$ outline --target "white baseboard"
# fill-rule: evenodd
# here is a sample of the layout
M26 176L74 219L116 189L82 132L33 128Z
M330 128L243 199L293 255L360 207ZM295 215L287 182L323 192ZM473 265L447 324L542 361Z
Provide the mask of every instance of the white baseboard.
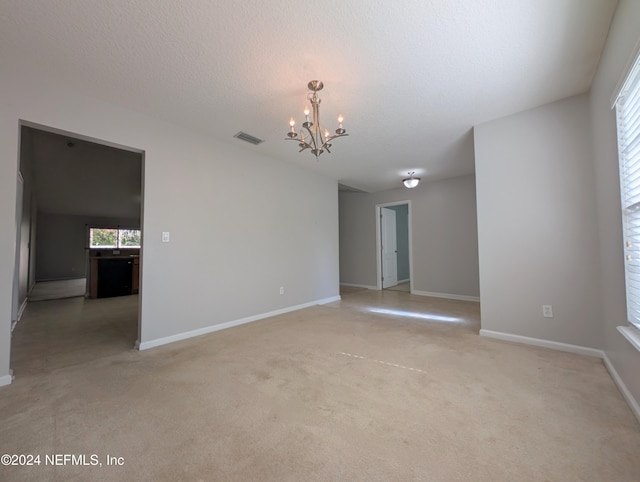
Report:
M340 285L343 286L358 288L360 288L372 290L378 290L377 286L367 285L356 284L350 283L342 283L341 281Z
M408 279L398 280L398 284L400 284L405 283L410 281L410 278L406 278Z
M412 290L411 293L416 295L448 299L465 301L480 302L480 297L464 295L460 295L452 294L431 292L416 290Z
M478 333L482 336L507 341L535 346L568 352L576 354L600 358L604 358L604 353L602 350L586 347L558 342L547 340L528 337L483 329Z
M11 384L13 380L13 376L11 375L6 375L1 377L0 378L0 387L4 386L9 385Z
M149 341L135 343L140 351L171 343L206 334L244 324L290 312L299 310L313 306L325 304L341 300L341 296L336 296L285 308L244 318L232 321L214 325L182 333Z
M603 353L603 361L605 366L625 399L639 423L640 421L640 405L628 389L611 362L606 353Z
M636 350L640 351L640 332L635 328L628 326L618 326L617 329L632 345Z
M16 320L12 320L10 330L12 334L17 324L20 320L24 311L26 308L28 300L28 297L26 297L19 309L16 316Z
M15 321L20 321L21 317L23 313L26 308L28 300L28 297L25 297L25 299L21 305L18 311L17 316L17 320Z
M536 346L583 355L601 358L606 368L637 419L640 423L640 405L628 389L604 351L596 349L546 340L539 339L482 329L481 328L480 335L501 340Z

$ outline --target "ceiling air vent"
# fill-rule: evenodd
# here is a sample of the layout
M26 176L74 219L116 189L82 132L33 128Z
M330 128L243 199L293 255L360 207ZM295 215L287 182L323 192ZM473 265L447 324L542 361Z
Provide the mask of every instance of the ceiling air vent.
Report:
M244 132L241 131L234 135L234 137L244 141L252 144L255 145L261 144L264 140L258 138Z

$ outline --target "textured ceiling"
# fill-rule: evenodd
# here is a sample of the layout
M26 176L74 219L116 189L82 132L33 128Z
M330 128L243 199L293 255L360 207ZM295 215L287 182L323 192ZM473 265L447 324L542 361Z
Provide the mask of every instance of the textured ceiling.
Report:
M23 126L21 136L22 147L21 170L25 171L23 163L28 163L34 179L34 184L39 211L60 214L118 218L139 219L141 210L141 191L142 187L141 172L142 156L138 153L128 151Z
M311 0L296 2L288 0L153 0L67 0L63 2L36 0L0 0L0 58L5 65L15 64L66 83L90 95L205 132L208 136L321 172L345 185L370 192L398 187L403 174L413 169L427 181L474 172L472 125L588 91L617 1L613 0ZM300 119L309 79L324 80L321 121L332 130L338 113L343 113L349 137L336 140L331 154L323 154L318 162L309 152L299 154L294 143L283 141L292 115ZM231 137L242 130L266 141L255 147Z

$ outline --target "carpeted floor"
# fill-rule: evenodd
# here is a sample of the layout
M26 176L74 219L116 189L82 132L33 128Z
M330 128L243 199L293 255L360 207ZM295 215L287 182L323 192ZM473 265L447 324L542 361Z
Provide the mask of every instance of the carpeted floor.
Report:
M41 343L56 345L65 339L56 335L58 323L63 331L76 310L91 311L95 305L106 315L107 302L122 307L123 299L83 300L83 308L71 304L66 320L60 308L42 339L30 339L29 326L37 323L30 304L15 332L12 362L17 377L13 385L0 389L0 454L42 454L44 465L31 467L0 467L1 480L282 480L574 481L637 481L640 470L640 427L600 360L479 337L478 303L435 299L396 292L362 291L345 294L343 301L302 310L142 352L124 349L75 364L55 362L61 352L50 349L48 362L37 364ZM45 454L75 454L96 455L103 466L44 466ZM117 346L134 331L110 330ZM121 458L122 466L106 466L107 455Z

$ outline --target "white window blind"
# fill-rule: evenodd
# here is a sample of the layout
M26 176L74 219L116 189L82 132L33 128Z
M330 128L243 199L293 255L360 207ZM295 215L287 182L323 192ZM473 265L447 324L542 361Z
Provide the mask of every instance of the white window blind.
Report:
M627 309L628 321L640 329L640 58L639 56L625 81L615 104L617 119L618 143L621 183L621 190L623 217Z

